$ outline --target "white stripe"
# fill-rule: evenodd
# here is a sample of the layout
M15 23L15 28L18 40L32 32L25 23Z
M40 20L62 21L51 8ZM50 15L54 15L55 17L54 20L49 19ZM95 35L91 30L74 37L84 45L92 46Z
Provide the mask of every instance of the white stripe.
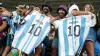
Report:
M68 40L69 46L68 44L69 48L69 55L72 55L73 54L73 50L72 52L73 48L72 37L73 36L68 36ZM71 29L72 29L72 17L70 17L70 19L66 22L68 22L67 27L71 26ZM69 34L69 29L67 29L68 34L67 35ZM71 31L72 31L72 30L71 30Z
M20 35L24 34L22 33L26 27L27 24L25 24L22 28L15 33L14 39L12 43L12 46L15 47L17 42L18 42L18 40L20 36ZM30 15L26 16L30 19L31 16Z
M37 43L37 45L34 48L32 46L34 46L35 43L37 40L38 38L37 36L34 36L34 37L30 43L25 52L28 53L32 50L32 48L34 49L34 48L37 47L43 40L44 39L47 33L49 31L47 30L48 28L46 30L43 37L40 38L42 38L41 41L39 43ZM30 47L31 46L31 47Z
M30 36L29 30L30 32L31 26L23 39L19 45L18 49L21 49L26 47L26 44L25 46L23 45L28 43L27 39L32 37L28 37ZM36 17L34 21L33 20L32 24L36 24L37 22L35 21L41 17L39 16L37 17ZM32 33L32 35L33 35L33 34Z
M84 38L83 39L84 42L87 37L87 35L89 31L89 25L90 25L90 21L89 21L90 19L89 18L91 17L89 15L87 16L82 15L82 16L76 16L76 21L77 22L75 26L75 23L73 24L73 30L74 30L74 28L76 25L79 25L81 29L81 27L85 27L85 32L84 32L84 36L83 36ZM66 51L69 51L69 54L67 54L72 56L75 55L75 53L76 53L80 45L79 40L80 40L80 36L77 37L75 36L72 38L72 36L69 36L67 37L68 38L69 45L68 46L70 47L68 48L69 50ZM62 37L65 37L63 36L62 29L63 29L63 24L61 23L59 25L60 25L60 28L59 28L60 30L59 31L60 32L59 39L60 42L59 44L61 49L61 56L64 56L66 52L64 49L66 48L64 44L64 39ZM67 18L67 29L66 30L67 30L67 36L69 34L69 29L68 28L70 26L72 27L72 23L71 23L72 22L72 18L71 17ZM81 18L83 16L84 17L86 18L86 25L85 26L81 26ZM79 28L76 28L76 30L77 32L76 33L78 33L78 31L77 30L79 30ZM73 32L73 35L74 35L74 32ZM65 28L66 26L64 26ZM73 46L75 47L73 48ZM75 51L73 49L75 49ZM73 45L74 42L74 45ZM73 31L71 30L71 31ZM73 39L73 38L75 38ZM72 41L74 41L72 42ZM81 44L81 45L83 45ZM72 28L71 28L72 29ZM80 30L81 31L81 30Z
M61 56L65 56L65 48L66 48L64 44L64 37L62 31L62 30L59 30L60 33L59 38L59 42L60 40L59 44L61 47L60 46L61 50ZM63 23L62 21L59 25L61 25L59 27L61 28L59 29L63 29Z
M41 43L42 41L50 30L50 23L49 26L46 26L47 27L47 29L45 29L44 33L43 33L43 37L41 37L42 38L41 41L38 43L37 44L35 43L37 40L38 39L38 36L33 36L33 34L31 34L31 37L30 34L28 32L25 34L24 38L21 40L21 42L19 43L19 46L17 47L20 50L26 53L29 54L29 52L34 49L32 49L33 47L32 46L34 46L34 44L36 44L36 46L34 48L38 45L39 45L39 43ZM18 42L18 40L20 37L23 34L22 31L24 31L24 28L27 27L25 23L24 26L23 25L21 29L16 32L15 37L12 46L15 47ZM38 24L35 22L36 19L39 19L41 15L41 14L37 12L32 13L31 15L29 15L25 18L26 20L33 19L34 19L28 16L33 16L33 15L36 15L36 17L35 20L32 23ZM45 16L45 18L43 19L43 25L40 25L43 28L47 21L49 23L49 20L48 17ZM31 26L30 27L28 27L29 29L28 30L29 31L31 29ZM29 40L27 41L28 38L30 38ZM30 40L32 41L29 43ZM28 43L29 45L27 46ZM23 50L21 50L23 48ZM33 38L31 39L31 38ZM26 48L28 48L26 49ZM29 36L30 36L30 37Z

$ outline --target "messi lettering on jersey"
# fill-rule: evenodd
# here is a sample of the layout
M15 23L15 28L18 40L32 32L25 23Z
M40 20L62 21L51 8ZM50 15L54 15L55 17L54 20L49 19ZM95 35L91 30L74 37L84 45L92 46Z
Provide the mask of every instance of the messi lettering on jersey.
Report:
M23 52L28 53L26 54L30 54L43 40L50 30L50 25L49 18L44 15L41 14L36 11L33 11L33 13L26 16L25 21L26 19L26 23L19 28L19 29L15 34L14 39L12 45L14 48L17 48Z
M87 37L89 30L90 26L90 22L89 19L91 18L89 14L88 16L76 16L70 17L65 20L60 22L59 25L58 29L59 33L59 56L75 56L76 53L81 50L84 43Z

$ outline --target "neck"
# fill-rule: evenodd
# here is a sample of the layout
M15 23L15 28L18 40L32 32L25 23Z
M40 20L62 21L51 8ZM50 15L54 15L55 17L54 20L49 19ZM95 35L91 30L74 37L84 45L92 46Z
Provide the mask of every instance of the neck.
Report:
M59 19L62 19L67 17L65 16L63 17L59 17Z
M27 10L25 14L26 17L29 13L30 11L31 10Z

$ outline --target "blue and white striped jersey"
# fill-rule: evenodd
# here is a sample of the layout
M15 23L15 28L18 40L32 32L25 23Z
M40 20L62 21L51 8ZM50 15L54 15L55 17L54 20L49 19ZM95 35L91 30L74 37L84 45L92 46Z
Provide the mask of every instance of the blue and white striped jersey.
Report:
M27 53L25 54L30 54L44 39L47 34L49 33L50 29L50 25L49 18L44 15L43 15L36 11L33 11L33 12L25 17L26 22L24 22L26 23L20 26L22 27L18 28L20 29L16 31L18 32L15 33L14 39L12 43L12 46L15 48L17 48L23 52Z
M58 45L59 49L59 56L75 56L75 55L78 51L79 53L82 48L86 38L87 38L88 33L91 25L89 20L91 19L91 15L83 15L81 16L75 16L67 18L65 19L67 20L60 21L59 24L58 28L59 38L59 47Z

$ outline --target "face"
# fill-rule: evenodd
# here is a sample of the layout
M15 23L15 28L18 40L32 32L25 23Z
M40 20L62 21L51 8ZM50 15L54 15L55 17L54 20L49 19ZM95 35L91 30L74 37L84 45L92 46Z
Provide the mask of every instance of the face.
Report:
M20 14L21 12L22 11L18 8L16 8L17 13Z
M5 10L6 12L6 8L2 7L0 7L3 13Z
M7 9L3 7L0 7L0 14L2 14L2 12L7 11Z
M86 5L85 7L85 11L89 11L90 13L91 9L91 6L90 5Z
M63 18L65 15L65 11L63 9L59 9L58 14L60 18Z
M40 12L40 8L39 7L35 7L34 10L36 10Z
M43 10L43 11L46 15L49 11L49 7L44 7Z
M21 15L24 16L26 11L26 9L22 9L20 12Z

